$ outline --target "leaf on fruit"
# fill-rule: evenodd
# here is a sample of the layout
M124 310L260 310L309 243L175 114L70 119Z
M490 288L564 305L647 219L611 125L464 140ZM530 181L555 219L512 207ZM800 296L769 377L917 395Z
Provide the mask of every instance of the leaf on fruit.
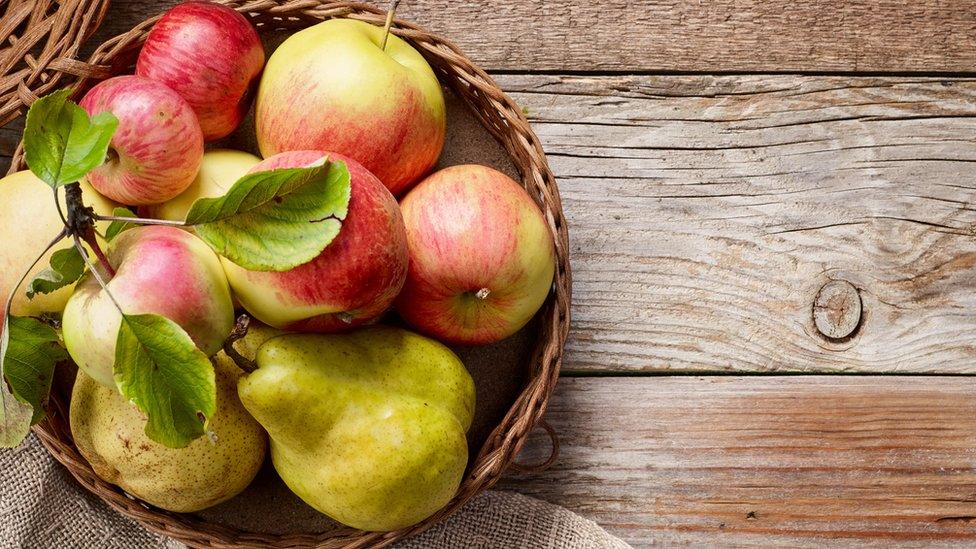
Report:
M83 275L85 268L84 260L74 246L66 249L59 250L53 253L50 260L50 267L39 273L32 279L27 288L26 294L29 299L33 299L38 294L48 294L76 282Z
M106 111L91 118L83 108L68 99L73 90L63 89L38 99L32 104L27 114L24 133L24 156L28 166L34 174L54 189L80 180L90 171L104 162L111 139L118 125L117 117Z
M135 223L122 221L112 221L105 233L105 240L110 242L123 231L137 226ZM113 217L128 217L133 218L137 217L136 214L127 208L122 207L118 207L113 210Z
M47 401L56 364L68 360L68 354L61 344L57 331L52 327L36 319L24 317L10 317L9 345L5 359L5 376L14 395L21 401L29 404L33 409L31 424L37 424L45 415L44 407Z
M186 224L194 226L196 233L218 253L244 268L259 271L286 271L315 259L336 237L347 214L350 195L350 174L344 162L327 162L303 168L280 169L246 175L235 183L224 197L196 200L187 215Z
M0 331L0 448L15 448L28 436L34 412L32 406L15 397L7 387L5 371L7 355L10 351L10 327L12 318L5 309L3 317L3 327Z
M118 336L114 372L115 381L122 395L133 402L148 418L145 432L150 439L172 448L184 447L205 433L216 406L216 384L213 366L204 353L197 348L189 336L178 324L162 316L146 314L142 315L124 315Z

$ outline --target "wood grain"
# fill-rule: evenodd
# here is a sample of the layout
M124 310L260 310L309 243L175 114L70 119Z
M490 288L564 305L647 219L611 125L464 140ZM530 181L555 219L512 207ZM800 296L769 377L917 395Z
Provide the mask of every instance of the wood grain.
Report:
M800 376L778 377L710 377L578 378L562 379L546 418L560 434L562 449L558 462L545 474L508 476L501 486L563 505L595 521L637 547L682 544L697 546L809 546L864 544L875 546L945 544L976 545L976 379L951 377ZM519 458L533 463L549 453L549 444L541 434Z
M775 76L633 76L607 77L507 75L497 79L527 110L559 181L570 228L574 265L574 326L565 365L566 372L642 371L975 372L976 303L976 208L976 80ZM863 307L860 324L850 338L828 341L813 325L813 307L818 290L831 280L847 280L858 289Z
M606 1L554 0L456 2L449 0L409 0L402 2L398 14L452 40L484 68L496 70L602 71L763 72L973 71L976 61L976 13L971 2L960 0L851 0L712 0L690 1L658 0L610 0ZM134 22L159 13L176 1L114 0L100 37L106 38L128 30ZM382 0L371 3L385 8L389 3Z

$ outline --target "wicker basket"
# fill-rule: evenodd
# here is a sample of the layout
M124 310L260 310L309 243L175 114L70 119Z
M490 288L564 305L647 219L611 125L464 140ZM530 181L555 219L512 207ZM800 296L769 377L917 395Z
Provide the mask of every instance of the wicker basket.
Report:
M554 292L539 315L538 332L527 384L472 462L456 497L444 508L418 525L394 532L372 533L346 529L321 534L273 535L235 530L194 516L165 512L130 497L118 488L98 478L73 445L67 419L65 397L53 394L50 418L34 429L45 446L80 482L117 511L136 520L149 529L196 547L355 547L382 546L422 531L448 516L479 493L494 485L518 454L528 436L542 416L557 379L568 330L571 285L568 255L568 236L557 187L537 137L531 129L521 109L500 90L493 80L460 52L453 44L409 23L396 21L391 31L413 44L426 58L442 81L459 97L492 135L504 146L522 177L524 186L543 211L555 243L557 259ZM302 28L330 18L347 17L383 25L386 13L368 5L317 0L257 0L251 1L217 0L248 16L260 32ZM69 66L71 78L45 77L61 86L77 83L79 93L100 79L130 71L142 42L157 18L153 18L100 45L86 62L59 59L44 64L48 71ZM17 112L36 97L32 92L21 95L22 105L7 104L2 112ZM13 159L12 169L24 168L20 147ZM78 0L64 5L87 6L93 2ZM86 33L74 33L73 38L83 38ZM77 45L64 51L78 51Z

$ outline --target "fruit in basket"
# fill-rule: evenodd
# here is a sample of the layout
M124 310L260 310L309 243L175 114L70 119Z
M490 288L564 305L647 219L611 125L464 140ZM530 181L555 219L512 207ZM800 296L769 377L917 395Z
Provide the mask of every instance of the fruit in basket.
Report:
M188 188L178 196L162 204L141 208L140 213L158 219L183 221L193 203L200 198L209 198L223 196L233 185L236 181L248 173L261 159L249 153L227 149L214 149L204 153L200 168L194 180Z
M389 308L402 286L407 271L407 251L402 218L396 201L383 184L358 163L341 155L312 151L292 151L268 158L252 168L252 172L282 168L307 166L327 155L331 161L346 163L351 177L351 193L348 213L336 238L312 261L288 271L280 272L249 271L222 257L223 264L235 296L254 317L268 325L289 330L326 332L342 330L373 321Z
M0 234L6 235L5 242L0 248L0 295L7 296L25 270L50 241L64 226L55 208L50 187L28 171L20 171L0 179ZM46 312L60 313L71 294L73 286L64 287L49 294L38 294L29 300L22 285L14 297L11 313L16 316L37 316ZM82 185L84 202L105 216L113 212L113 204L98 194L89 185ZM50 258L54 251L71 247L71 240L65 239L62 244L55 246L31 272L27 281L49 266ZM100 223L99 230L104 230L108 224ZM0 327L4 322L0 318ZM64 191L58 193L63 197Z
M377 326L342 335L291 334L272 339L261 345L257 355L258 369L241 380L238 391L245 407L270 434L273 464L286 485L308 504L347 526L373 531L387 531L413 525L440 509L455 495L467 463L466 432L472 421L475 395L473 381L457 356L442 344L402 329Z
M463 344L482 344L498 341L515 333L531 319L544 302L550 291L555 267L554 243L542 213L524 189L506 175L485 166L463 165L441 170L425 179L402 200L401 207L406 227L410 259L407 281L397 300L397 311L413 327L440 340Z
M108 110L118 118L119 124L111 142L105 163L88 173L87 179L97 191L109 198L123 204L139 206L164 202L183 192L192 182L199 168L203 153L203 138L197 118L189 104L175 92L163 84L143 77L130 75L116 77L103 81L91 89L79 103L91 116Z
M259 148L265 157L289 150L328 150L353 158L378 177L395 195L399 195L434 166L444 145L446 117L445 104L440 84L427 62L414 48L398 37L390 34L385 50L380 49L384 33L383 28L351 19L333 19L302 30L289 37L270 57L259 85L255 118Z
M107 255L116 272L108 282L108 288L126 314L157 314L168 318L181 326L204 353L212 355L219 351L234 325L234 313L227 281L216 254L201 240L189 232L170 227L147 226L126 230L113 241ZM114 387L113 369L117 336L122 317L108 295L89 272L78 284L65 308L63 316L63 337L68 352L81 369L97 381L109 387Z
M177 5L164 14L148 34L137 61L136 74L155 80L173 89L189 103L197 115L205 140L209 141L228 136L242 121L250 106L251 90L256 85L265 61L264 50L259 36L249 21L235 10L216 3L192 1Z
M70 427L76 446L99 476L152 505L175 512L194 512L220 503L243 491L251 482L263 463L267 446L266 435L241 404L235 387L242 373L230 359L221 353L214 359L217 385L216 413L209 419L215 441L203 436L181 449L168 448L149 439L145 433L146 417L113 388L105 387L79 370L75 383L70 405Z

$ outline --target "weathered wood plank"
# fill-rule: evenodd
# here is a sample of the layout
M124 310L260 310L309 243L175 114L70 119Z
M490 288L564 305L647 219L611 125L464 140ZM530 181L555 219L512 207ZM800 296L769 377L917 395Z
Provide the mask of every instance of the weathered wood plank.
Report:
M955 377L788 376L784 377L716 377L568 378L561 380L546 418L560 434L562 449L559 460L548 472L532 475L509 475L500 486L538 497L580 512L636 546L686 544L697 546L821 546L854 543L882 546L960 543L976 545L976 379ZM539 462L548 453L549 443L540 435L519 458L525 463Z
M565 365L567 371L743 371L974 372L976 321L976 208L976 80L770 76L679 76L599 77L507 75L497 79L527 109L558 179L570 228L574 268L574 326ZM847 280L857 288L863 307L860 325L849 339L831 342L814 326L813 307L819 289L831 280ZM843 310L834 310L826 318L840 320Z
M554 0L457 2L448 0L410 0L402 2L399 15L457 43L472 59L486 68L497 70L608 71L780 72L805 71L829 72L842 71L972 71L976 65L976 13L969 2L936 0L855 1L833 0L717 0L678 2L671 0L612 0L608 1ZM99 37L105 38L129 30L134 23L163 10L177 1L114 0ZM385 7L386 0L377 0L371 3Z

